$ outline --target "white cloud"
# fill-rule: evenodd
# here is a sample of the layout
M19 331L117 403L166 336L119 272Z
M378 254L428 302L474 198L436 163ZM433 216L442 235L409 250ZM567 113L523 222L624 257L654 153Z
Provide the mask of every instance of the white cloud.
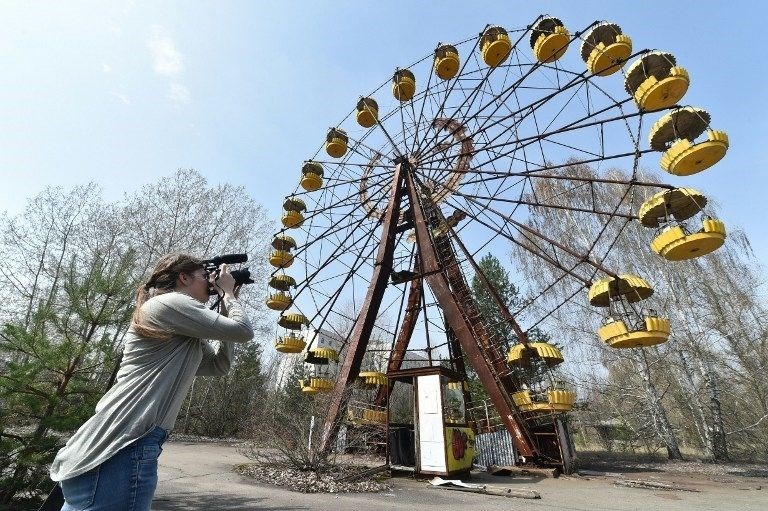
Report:
M107 74L111 73L113 69L110 65L106 63L102 63L101 68L103 73Z
M193 100L190 90L179 80L184 70L184 57L177 49L174 41L162 26L156 25L151 28L151 34L146 44L150 54L154 71L157 75L169 78L169 88L166 97L177 106L189 104Z
M127 105L131 105L131 101L129 97L124 94L112 91L114 92L109 93L114 97L118 99L122 102Z
M169 91L167 96L170 100L178 105L187 104L191 102L192 98L191 93L188 88L183 85L179 83L171 83Z
M163 76L172 77L178 76L184 69L183 57L177 49L174 41L166 32L164 28L160 26L152 26L152 34L146 43L151 55L153 68L156 73Z
M123 30L118 24L113 21L112 21L107 24L109 30L115 38L119 38L123 36Z

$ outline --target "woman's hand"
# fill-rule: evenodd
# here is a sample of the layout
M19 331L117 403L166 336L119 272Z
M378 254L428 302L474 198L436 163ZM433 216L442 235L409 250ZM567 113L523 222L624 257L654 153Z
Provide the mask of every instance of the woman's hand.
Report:
M221 264L218 272L214 273L209 276L209 281L219 295L223 297L225 296L236 297L235 292L235 280L229 272L227 264Z

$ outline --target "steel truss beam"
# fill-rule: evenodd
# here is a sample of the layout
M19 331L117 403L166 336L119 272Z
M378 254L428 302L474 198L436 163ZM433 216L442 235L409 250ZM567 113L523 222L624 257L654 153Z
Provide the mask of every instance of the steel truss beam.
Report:
M374 265L374 270L362 307L353 327L345 357L331 395L329 409L325 419L320 449L324 453L329 453L338 430L343 410L347 400L350 385L358 376L363 357L371 335L393 266L393 258L404 182L401 163L394 168L393 182L387 208L382 220L382 231L381 240Z
M408 167L405 173L406 187L409 199L411 215L414 221L418 251L422 258L422 269L427 276L425 278L442 310L445 318L471 363L508 430L512 435L516 448L521 455L535 459L541 456L519 412L511 401L511 394L515 389L515 385L507 378L500 377L498 363L504 360L490 360L485 356L491 353L491 339L482 324L473 322L467 316L467 303L460 304L451 288L451 284L458 284L457 279L449 279L446 272L440 271L446 266L455 268L460 274L460 268L454 264L441 265L441 257L430 233L431 227L429 212L425 212L422 206L417 185ZM444 243L449 243L448 238L443 236Z

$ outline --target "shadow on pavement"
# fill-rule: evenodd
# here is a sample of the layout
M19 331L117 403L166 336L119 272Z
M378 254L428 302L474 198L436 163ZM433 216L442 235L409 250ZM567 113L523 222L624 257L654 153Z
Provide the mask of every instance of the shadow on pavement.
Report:
M204 510L231 511L261 510L278 511L299 511L310 509L305 507L280 507L270 506L267 498L255 498L232 496L224 497L219 495L215 496L200 494L192 494L186 493L175 496L166 494L154 500L151 507L152 511L181 511Z

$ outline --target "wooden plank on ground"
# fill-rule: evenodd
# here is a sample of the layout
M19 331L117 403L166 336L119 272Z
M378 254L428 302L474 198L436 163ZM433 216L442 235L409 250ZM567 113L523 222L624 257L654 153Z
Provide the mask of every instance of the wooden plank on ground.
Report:
M533 490L519 490L508 488L494 488L490 487L476 488L472 488L449 486L441 486L427 485L430 488L446 490L467 492L486 495L501 496L511 498L534 499L540 499L541 497L539 493Z
M616 480L613 485L624 487L646 489L672 491L679 491L698 492L701 490L681 486L671 483L643 480Z

